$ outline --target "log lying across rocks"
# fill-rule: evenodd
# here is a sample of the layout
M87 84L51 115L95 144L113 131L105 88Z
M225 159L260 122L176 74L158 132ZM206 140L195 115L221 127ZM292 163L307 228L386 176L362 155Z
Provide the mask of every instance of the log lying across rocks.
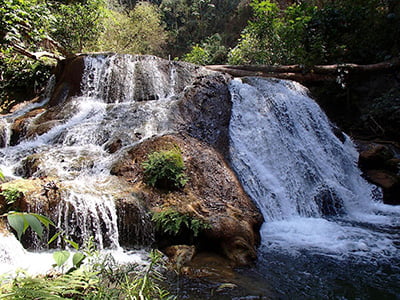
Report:
M207 68L216 71L224 72L236 77L254 76L269 77L274 77L284 79L288 79L303 82L333 81L337 80L338 76L342 74L346 76L356 73L370 73L400 69L400 59L397 57L391 60L374 64L363 65L348 63L344 64L324 65L309 66L301 65L210 65L205 67Z

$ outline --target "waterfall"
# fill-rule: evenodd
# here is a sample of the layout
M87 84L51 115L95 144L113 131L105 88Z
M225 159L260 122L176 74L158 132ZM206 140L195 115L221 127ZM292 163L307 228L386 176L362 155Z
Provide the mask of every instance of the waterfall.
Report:
M50 129L39 135L27 135L15 146L9 146L10 124L19 116L48 102L51 93L46 93L42 102L28 106L13 114L0 119L4 148L0 149L0 167L8 177L56 177L67 189L62 196L63 200L52 214L57 226L65 231L66 235L79 243L92 236L99 248L120 248L118 221L115 200L124 196L130 204L138 202L129 191L130 187L110 174L111 165L123 154L123 150L153 136L170 132L175 109L176 97L194 76L192 70L177 70L175 62L167 62L156 57L121 55L90 55L84 57L84 70L81 85L81 94L65 101L62 108L55 112L50 109L34 117L27 125L27 132L36 126L49 122ZM135 242L145 245L152 243L153 234L147 216L138 216L146 212L138 206L135 214L142 226L135 228L135 234L123 234L130 237L129 245L135 245ZM27 175L23 165L30 161L38 162L38 167ZM120 145L120 151L108 152L108 145L116 140ZM46 113L55 114L55 119L52 114L49 121L43 117Z
M231 81L230 88L233 104L230 131L231 144L230 151L232 165L248 194L258 205L266 221L261 231L263 246L283 248L295 251L295 249L313 248L342 255L348 253L386 252L399 253L390 235L368 229L372 224L383 224L388 227L398 225L399 209L388 207L380 203L380 191L361 177L361 173L357 166L357 152L351 140L345 135L337 137L331 124L321 109L309 96L306 88L295 82L273 79L248 78Z

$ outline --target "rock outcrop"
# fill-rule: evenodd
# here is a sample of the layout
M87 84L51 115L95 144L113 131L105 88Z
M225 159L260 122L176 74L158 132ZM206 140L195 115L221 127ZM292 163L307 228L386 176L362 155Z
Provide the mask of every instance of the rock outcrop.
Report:
M119 237L119 244L125 247L148 246L153 243L164 249L170 246L184 244L195 247L197 252L208 251L217 253L228 259L232 265L244 265L255 259L262 217L257 208L243 190L237 178L227 162L229 146L229 123L231 115L231 100L227 84L232 77L194 65L180 62L173 62L149 56L129 56L106 54L90 55L89 60L83 55L61 61L57 68L55 88L47 104L16 118L11 128L11 146L17 145L23 141L40 140L39 146L21 154L14 171L31 188L16 205L21 210L44 214L58 221L58 225L67 227L70 238L80 243L84 235L96 230L103 231L103 238L96 233L95 240L105 247L113 245ZM181 149L189 180L183 190L165 191L144 184L142 163L150 152L176 146ZM151 220L151 212L159 212L168 209L173 209L209 224L207 228L201 228L198 237L186 233L175 236L166 236L154 230ZM97 199L105 198L113 202L103 209L84 199L93 196ZM100 168L107 168L111 161L111 175ZM110 224L116 221L118 234ZM55 182L55 188L51 189L50 182ZM96 170L101 170L100 177Z
M359 151L360 151L359 164L360 169L363 171L367 179L374 184L382 188L383 194L383 203L399 205L400 203L400 165L399 150L395 145L379 143L358 141Z
M135 192L150 209L154 211L173 209L185 214L191 215L205 221L210 226L197 241L199 249L219 251L235 263L241 265L249 263L256 257L255 247L259 241L258 231L262 222L262 218L256 207L244 192L234 173L229 167L221 154L207 144L186 135L168 135L146 141L126 151L123 159L116 163L112 169L114 175L123 177L127 181L133 183ZM149 187L145 184L141 165L146 159L148 154L157 151L169 149L176 146L180 147L184 159L189 180L184 189L176 191L167 191ZM169 246L183 241L178 237L164 246ZM184 240L187 244L190 240Z

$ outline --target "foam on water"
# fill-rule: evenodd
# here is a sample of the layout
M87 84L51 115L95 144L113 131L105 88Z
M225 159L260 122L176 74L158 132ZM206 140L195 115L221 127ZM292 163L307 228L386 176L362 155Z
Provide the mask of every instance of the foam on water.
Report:
M46 274L53 271L55 262L53 256L54 251L39 251L35 252L25 250L17 239L13 236L0 234L0 275L8 274L12 276L19 271L25 271L30 275L35 275ZM112 257L116 264L124 265L131 264L137 264L144 265L148 263L148 253L143 250L127 251L119 247L120 248L113 249L101 250L100 255L104 256L108 255ZM72 265L72 259L73 255L72 253L69 259L66 263L64 270L68 270ZM61 271L57 268L57 272ZM73 253L75 251L69 250Z
M177 73L174 62L169 63L154 57L142 57L126 55L94 55L84 57L84 72L81 86L82 94L66 100L61 109L51 108L26 121L27 133L31 127L33 133L37 125L51 128L41 135L23 135L17 145L10 146L10 127L14 119L31 110L46 104L50 96L50 92L42 102L27 105L20 110L0 120L0 125L4 147L0 149L0 168L7 177L16 179L20 176L47 177L56 178L67 189L63 189L62 201L51 213L57 226L65 231L66 235L80 243L92 236L99 249L111 249L118 252L122 261L129 261L131 256L122 251L119 242L118 219L114 200L127 196L132 206L135 200L129 191L129 187L123 185L120 179L110 174L111 165L124 154L124 149L131 147L147 138L168 133L171 129L170 123L176 109L176 94L182 91L190 77L182 69ZM38 168L25 175L24 162L32 160L37 161ZM106 145L117 141L121 146L120 151L110 153ZM46 261L46 254L22 252L25 260L20 264L28 266L25 259L30 260L33 255L42 255ZM150 229L141 228L137 230L138 243ZM4 239L0 239L0 244L7 243ZM38 272L42 274L42 269L38 268ZM47 265L39 262L38 266ZM58 245L63 243L59 238ZM150 234L146 236L151 241ZM36 267L29 268L31 272ZM136 242L131 238L131 243Z
M365 181L357 167L358 154L351 140L344 135L340 139L335 135L332 125L317 104L309 98L307 89L295 82L274 79L246 78L243 82L239 80L232 81L230 87L233 105L230 127L231 144L230 149L232 164L246 191L257 204L266 220L261 231L263 250L268 251L273 249L295 253L305 250L319 252L339 257L358 256L365 258L395 256L399 253L398 245L399 237L394 229L399 227L400 208L394 208L380 203L380 191Z

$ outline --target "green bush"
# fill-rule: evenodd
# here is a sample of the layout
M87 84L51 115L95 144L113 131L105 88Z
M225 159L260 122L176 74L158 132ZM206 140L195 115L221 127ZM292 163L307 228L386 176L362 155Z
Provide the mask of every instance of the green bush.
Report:
M104 0L89 0L85 1L75 1L67 4L61 3L54 4L54 31L52 35L61 45L66 51L72 53L81 52L86 49L88 45L95 41L104 29L102 22L104 18L104 8L106 4Z
M182 230L187 229L192 233L194 237L197 237L201 230L205 229L210 228L210 225L199 219L193 217L187 214L184 214L174 210L169 209L159 212L153 213L152 220L156 224L156 229L164 233L169 234L175 236L179 234Z
M157 251L150 252L150 261L148 265L144 267L138 264L122 266L118 266L110 256L93 256L91 263L82 265L70 273L45 276L32 277L25 273L18 273L17 276L12 275L0 277L0 299L7 299L104 299L177 299L159 285L165 279L159 270L163 267L161 259L161 254Z
M156 151L148 155L147 160L143 162L142 166L144 171L145 179L146 183L151 186L170 190L183 188L188 181L188 178L184 172L185 168L184 162L179 148L177 147L170 150Z
M1 192L0 195L4 196L4 197L8 206L14 203L23 196L23 192L15 188L8 188L10 189L6 189Z
M201 45L197 45L193 46L191 51L183 56L181 60L201 65L218 64L222 64L226 62L227 54L228 50L226 48L222 43L222 37L218 34L214 34L201 43Z

